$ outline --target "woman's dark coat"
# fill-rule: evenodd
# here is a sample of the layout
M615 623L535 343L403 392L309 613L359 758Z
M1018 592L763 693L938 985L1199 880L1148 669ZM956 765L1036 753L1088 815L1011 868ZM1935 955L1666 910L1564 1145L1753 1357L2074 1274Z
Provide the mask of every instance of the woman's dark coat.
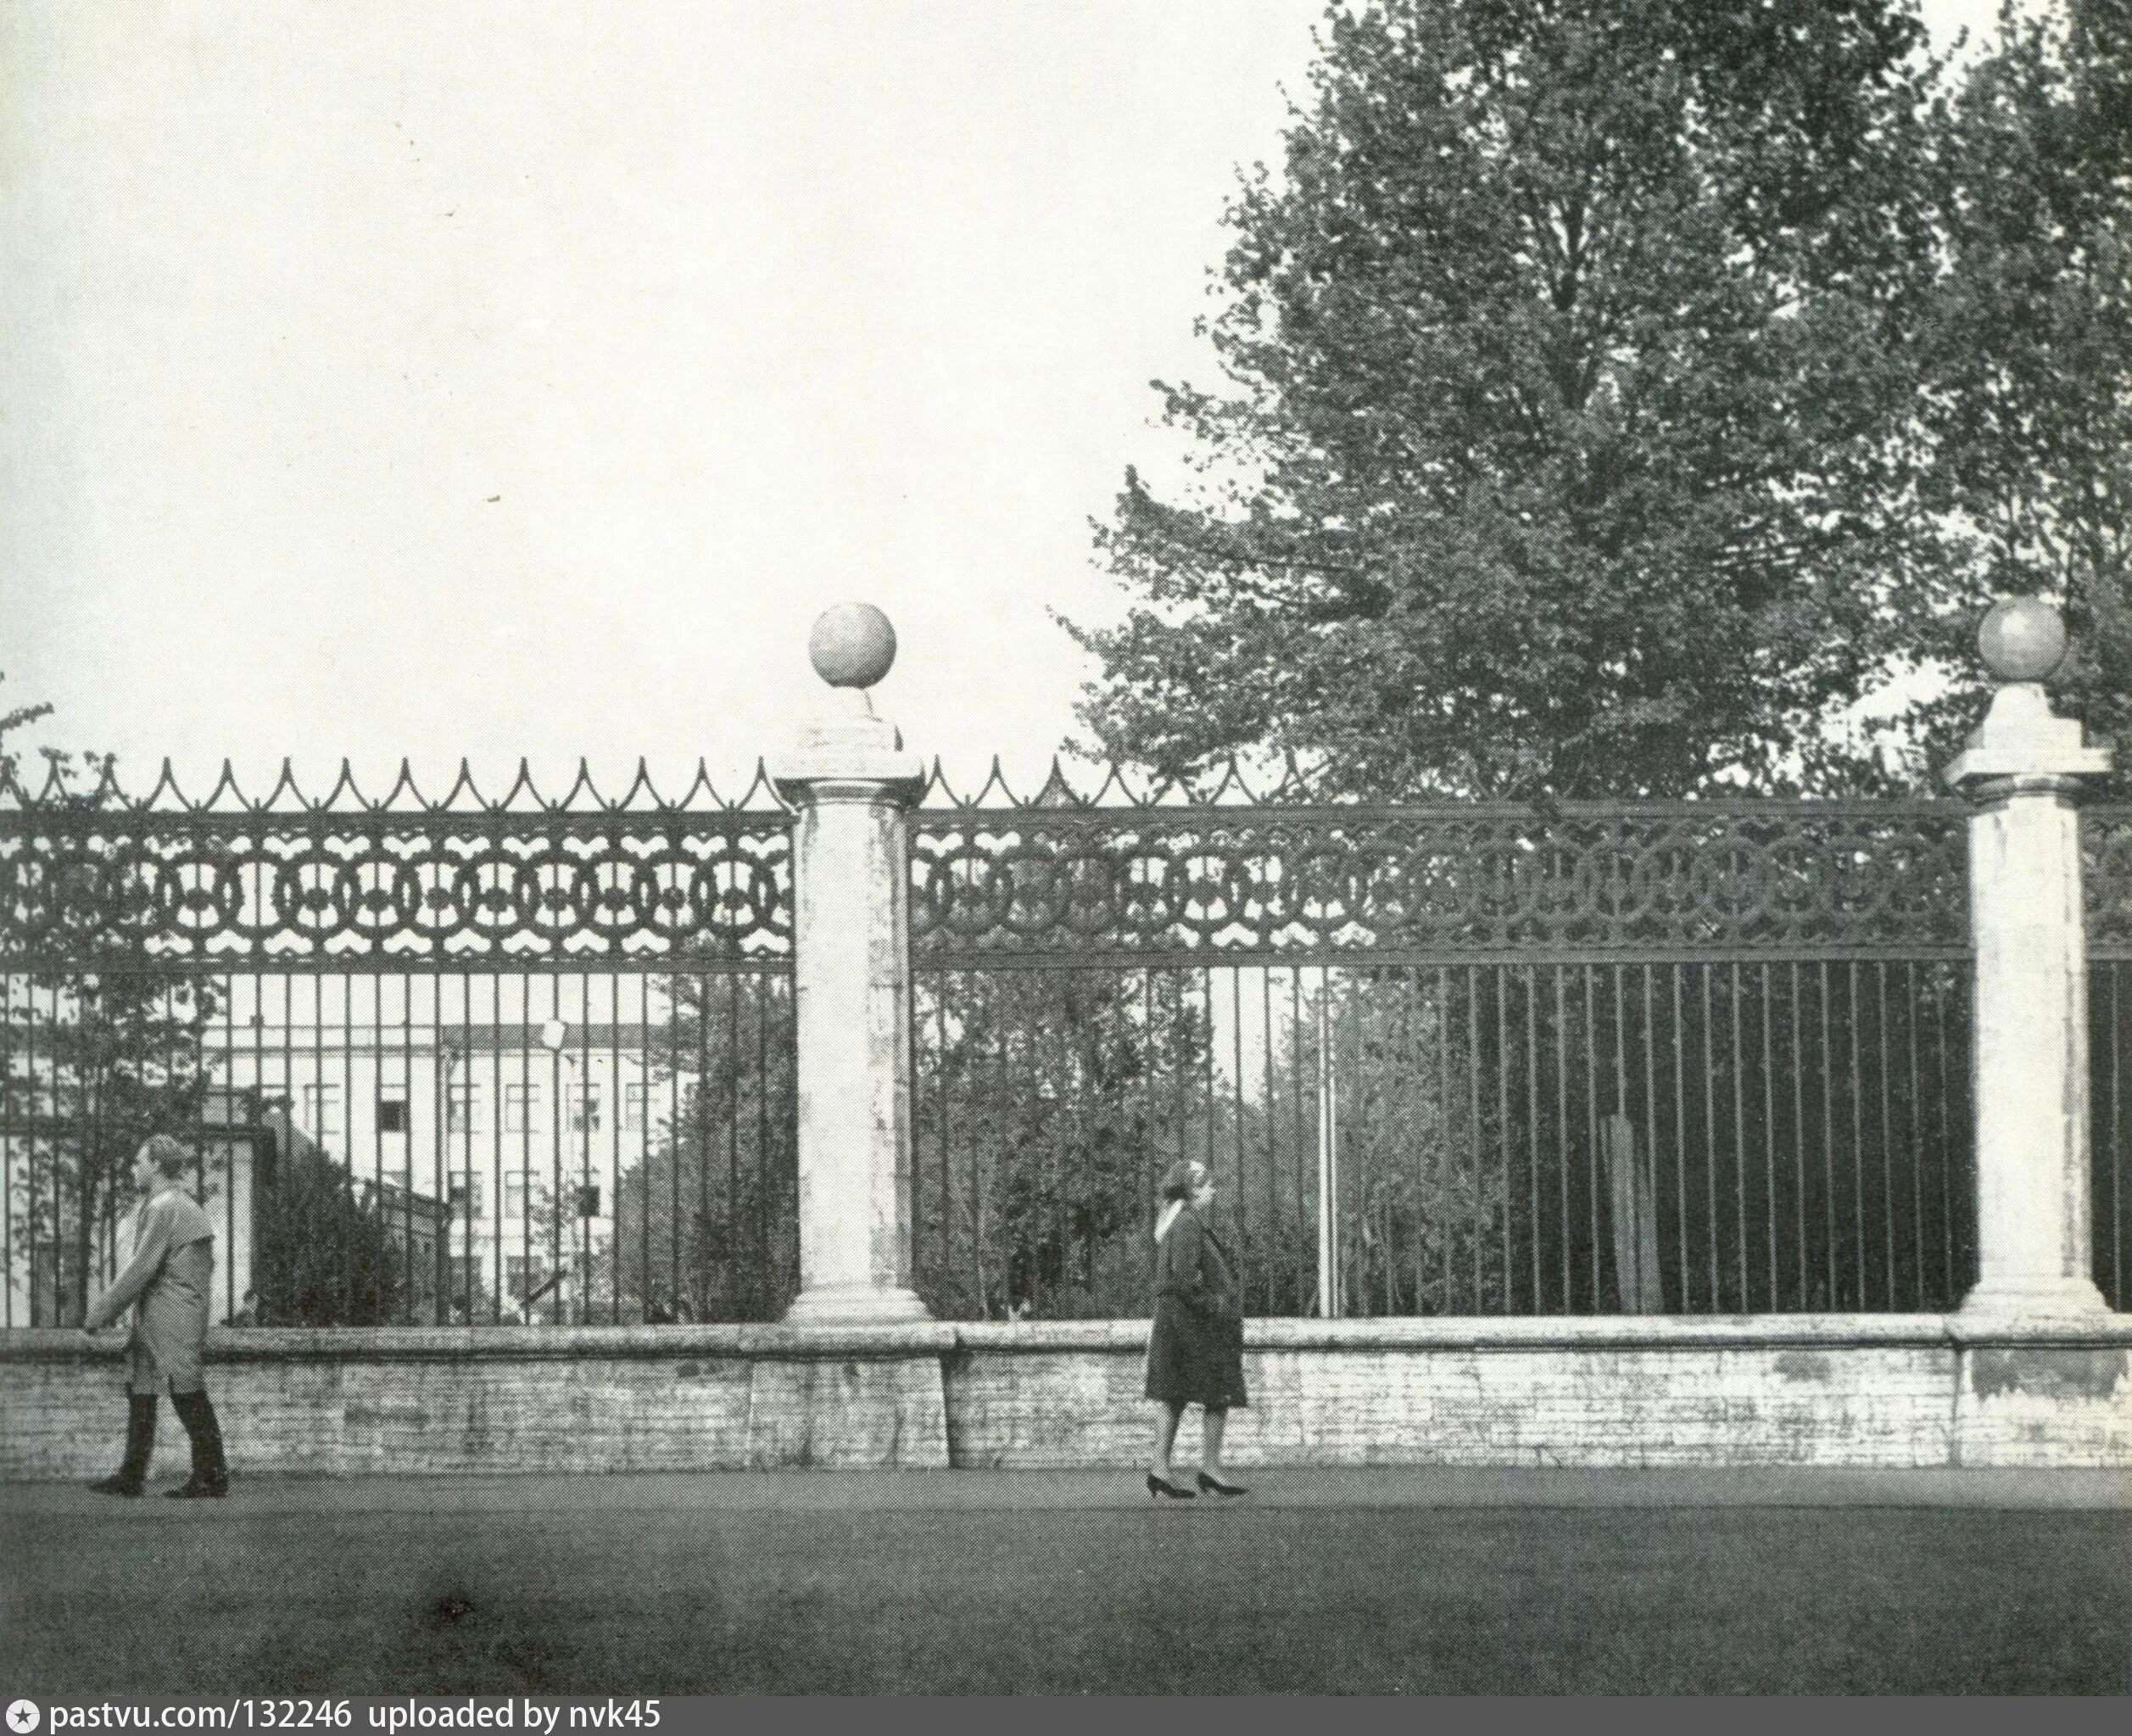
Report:
M1241 1293L1226 1248L1189 1204L1179 1212L1158 1244L1154 1313L1149 1345L1145 1391L1147 1397L1172 1404L1196 1404L1214 1409L1248 1404L1243 1377Z

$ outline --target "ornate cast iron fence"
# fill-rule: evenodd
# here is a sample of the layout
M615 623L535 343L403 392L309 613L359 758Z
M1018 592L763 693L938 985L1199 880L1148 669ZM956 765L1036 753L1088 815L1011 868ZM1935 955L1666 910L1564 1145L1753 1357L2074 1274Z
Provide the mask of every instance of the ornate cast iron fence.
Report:
M956 802L937 785L914 821L912 931L918 988L917 1264L928 1297L947 1315L1141 1313L1154 1182L1166 1158L1189 1152L1213 1164L1254 1311L1433 1314L1939 1309L1965 1288L1973 1258L1965 813L1956 802L1354 807L1179 799L1083 801L1057 777L1035 801Z
M2090 1136L2094 1157L2091 1201L2096 1281L2116 1311L2132 1311L2132 806L2107 806L2087 809L2082 814L2087 941L2090 963Z
M1027 803L996 784L965 804L936 780L913 825L916 1259L920 1287L944 1315L1140 1313L1158 1172L1185 1153L1214 1166L1257 1312L1509 1313L1946 1308L1960 1297L1973 1261L1965 810L1947 802L1351 807L1252 793L1231 775L1219 789L1079 795L1057 776ZM670 801L644 775L610 801L584 777L552 802L524 775L492 802L462 769L447 796L426 799L406 771L374 801L346 775L315 802L287 776L255 803L227 776L195 803L165 774L151 794L0 788L0 1240L8 1326L64 1320L116 1257L124 1159L149 1125L184 1126L206 1153L200 1183L226 1225L226 1311L269 1319L767 1318L797 1287L788 818L762 780L729 803L703 777ZM2132 808L2087 813L2097 1281L2127 1307L2132 1053Z
M788 818L761 777L737 802L722 799L702 772L678 801L661 797L643 770L621 799L604 799L583 770L561 800L544 799L524 768L502 799L484 798L463 765L449 795L427 800L405 768L386 796L366 799L346 771L326 799L308 801L287 771L265 800L248 801L228 772L204 801L187 800L168 773L137 801L106 780L92 790L0 789L0 1143L7 1159L0 1217L8 1326L63 1322L117 1258L126 1158L152 1125L180 1126L204 1153L198 1185L225 1225L219 1315L291 1321L775 1318L797 1286Z

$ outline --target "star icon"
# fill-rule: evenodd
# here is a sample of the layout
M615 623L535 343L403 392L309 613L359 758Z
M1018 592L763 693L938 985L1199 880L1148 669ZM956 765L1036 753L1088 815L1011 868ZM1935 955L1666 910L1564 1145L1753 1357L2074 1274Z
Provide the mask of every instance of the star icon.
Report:
M10 1704L6 1713L7 1728L14 1736L29 1736L38 1728L41 1720L40 1710L36 1704L26 1699L18 1699Z

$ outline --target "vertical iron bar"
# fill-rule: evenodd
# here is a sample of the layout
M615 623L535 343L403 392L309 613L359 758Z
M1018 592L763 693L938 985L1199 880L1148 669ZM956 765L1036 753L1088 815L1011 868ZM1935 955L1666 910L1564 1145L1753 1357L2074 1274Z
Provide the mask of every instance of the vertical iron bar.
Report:
M1600 1180L1598 1170L1598 1068L1593 998L1594 967L1588 964L1582 968L1584 1002L1585 1116L1587 1142L1588 1217L1590 1254L1589 1281L1590 1313L1603 1313L1602 1268L1599 1220Z
M1632 1155L1633 1147L1633 1123L1629 1119L1627 1088L1623 981L1626 967L1617 963L1609 967L1613 983L1613 1015L1616 1112L1630 1128ZM1626 1302L1621 1294L1617 1257L1616 1286L1618 1303Z
M1442 1313L1454 1312L1455 1278L1453 1260L1454 1233L1453 1196L1450 1178L1454 1149L1452 1107L1452 1087L1448 1041L1450 979L1447 967L1437 967L1437 1023L1439 1069L1438 1114L1440 1146L1437 1167L1438 1233L1442 1247Z
M436 1242L432 1253L433 1312L435 1325L447 1325L451 1320L449 1272L450 1249L455 1216L451 1205L449 1177L446 1169L449 1140L447 1107L438 1102L434 1083L443 1074L444 1020L442 1008L443 974L434 971L429 976L432 990L432 1015L428 1047L433 1080L433 1106L437 1117L433 1130L433 1171L435 1203L438 1209Z
M1803 1070L1800 1047L1803 1017L1799 961L1790 963L1790 1008L1791 1063L1794 1125L1794 1223L1797 1242L1797 1288L1794 1304L1800 1309L1806 1308L1808 1298L1808 1260L1806 1214L1806 1170Z
M725 1287L731 1305L738 1306L739 1251L741 1230L738 1151L740 1079L740 979L737 974L728 979L728 1030L723 1067L728 1126L728 1188L724 1214L726 1228L723 1245L724 1248Z
M1716 1173L1717 1166L1715 1084L1716 1070L1712 1047L1712 1018L1711 1004L1711 963L1705 962L1700 968L1702 992L1702 1032L1705 1087L1705 1153L1706 1223L1710 1260L1709 1285L1712 1312L1722 1312L1722 1264L1718 1248L1719 1231Z
M1908 1088L1906 1101L1907 1153L1911 1174L1912 1201L1912 1236L1913 1252L1912 1302L1917 1312L1925 1311L1925 1264L1920 1144L1918 1129L1920 1107L1917 1039L1918 1003L1916 961L1906 962L1905 998Z
M1562 1312L1572 1315L1575 1311L1572 1269L1575 1237L1570 1194L1570 1157L1567 1098L1567 1075L1570 1061L1564 968L1558 964L1554 968L1556 1024L1554 1047L1556 1058L1558 1125L1557 1167L1561 1214Z
M25 1296L28 1315L25 1326L33 1327L37 1324L36 1285L36 1217L38 1201L36 1157L37 1148L38 1089L36 1059L37 996L35 980L26 976L23 980L25 1011L23 1015L26 1132L25 1136L25 1208L24 1231L26 1241ZM12 1309L14 1291L11 1240L7 1323L11 1329L14 1324ZM12 1196L12 1172L10 1169L8 1192Z
M1254 1262L1254 1248L1247 1217L1247 1189L1245 1180L1244 1100L1242 1086L1243 1050L1242 1037L1241 967L1231 966L1228 970L1231 985L1233 1139L1236 1180L1236 1193L1239 1256L1242 1269L1239 1275L1240 1293L1248 1295L1251 1269Z
M2126 1110L2122 1077L2124 1028L2120 1000L2124 978L2131 967L2123 961L2112 961L2105 966L2110 986L2111 1022L2111 1153L2112 1309L2124 1313L2132 1298L2132 1285L2127 1285L2124 1258L2124 1215L2123 1193L2126 1154L2120 1137Z
M1852 1128L1852 1166L1854 1240L1857 1265L1858 1305L1862 1311L1867 1304L1867 1264L1863 1203L1862 1136L1862 1086L1859 1065L1861 1042L1857 963L1854 959L1848 965L1849 1052Z
M565 1216L572 1208L564 1189L561 1147L565 1108L562 1087L562 1054L567 1031L550 1049L551 1108L548 1116L551 1127L551 1153L550 1270L558 1275L563 1271L562 1230ZM570 1294L582 1316L586 1275L577 1268L574 1239L572 1250ZM550 1023L561 1028L561 975L551 968L549 977L550 991ZM563 1307L560 1275L555 1294L558 1324L569 1325L569 1312ZM529 1126L532 1118L528 1097L524 1117Z
M1939 973L1934 998L1935 1050L1939 1085L1936 1122L1939 1134L1939 1177L1943 1299L1949 1307L1956 1300L1958 1282L1954 1263L1954 1236L1951 1176L1955 1136L1950 1108L1951 1091L1946 1018L1948 972Z
M414 1324L416 1294L414 1281L413 1217L416 1092L414 1089L412 1008L414 979L404 975L398 980L400 991L400 1048L407 1106L408 1131L403 1155L401 1190L403 1302L409 1324Z
M1829 980L1828 962L1823 960L1818 965L1824 1175L1823 1214L1827 1277L1827 1306L1833 1311L1841 1311L1842 1294L1839 1286L1834 1181L1833 1070L1830 1047Z
M503 1029L500 974L490 972L489 1044L491 1063L491 1232L488 1276L491 1323L500 1323L503 1297L506 1285L504 1231L505 1197L502 1133L502 1079ZM470 1084L472 1066L470 1054Z
M700 974L692 979L697 1039L697 1067L690 1108L696 1132L698 1207L691 1243L691 1315L700 1324L712 1312L708 1288L710 1210L710 1158L711 1115L709 1032L712 978ZM678 1106L672 1136L677 1168L680 1160L681 1125Z
M1303 1175L1305 1148L1303 1098L1300 966L1290 966L1290 1093L1292 1133L1292 1177L1294 1212L1292 1247L1301 1248L1304 1218ZM1298 1275L1298 1283L1289 1292L1286 1311L1300 1315L1303 1310L1303 1292L1300 1283L1301 1259L1298 1260L1294 1269ZM1415 1247L1417 1292L1417 1309L1421 1289L1420 1264L1424 1241L1417 1235Z
M1652 1005L1652 966L1647 962L1643 968L1643 1029L1644 1058L1645 1108L1649 1125L1647 1142L1648 1171L1651 1180L1648 1206L1652 1215L1651 1243L1655 1253L1660 1244L1656 1187L1659 1145L1658 1125L1658 1099L1656 1092ZM1652 1275L1658 1282L1661 1299L1664 1287L1660 1273L1655 1270Z
M766 1302L773 1308L782 1300L773 1280L771 1257L773 1214L767 1208L773 1197L767 1186L771 1142L769 1134L769 1073L767 1063L768 1009L763 1003L763 994L772 987L766 980L756 978L755 995L756 1073L757 1086L756 1148L758 1173L764 1177L763 1196L766 1206L758 1221L758 1265L764 1276Z
M1485 1312L1483 1256L1487 1240L1481 1197L1482 1131L1479 1065L1478 968L1469 964L1466 973L1467 1013L1465 1038L1468 1063L1469 1102L1469 1134L1466 1148L1471 1170L1475 1208L1473 1232L1472 1291L1475 1314Z
M1744 1064L1741 1038L1742 993L1739 963L1736 959L1730 966L1731 1007L1733 1033L1733 1081L1734 1113L1735 1225L1741 1312L1752 1311L1746 1288L1748 1274L1747 1225L1744 1203L1744 1168L1747 1136L1744 1126Z
M1537 1015L1537 974L1532 965L1524 966L1526 1052L1529 1233L1532 1265L1533 1314L1544 1313L1541 1237L1540 1175L1541 1159L1538 1096L1539 1050Z
M1264 1201L1266 1209L1263 1229L1265 1311L1270 1315L1277 1311L1275 1288L1281 1244L1278 1225L1276 1129L1278 1125L1278 1101L1274 1058L1271 965L1257 966L1261 989L1263 1125L1265 1163Z
M319 974L311 976L313 991L312 1075L315 1091L321 1107L321 1119L324 1119L323 1107L326 1086L323 1076L323 982ZM344 1125L338 1142L343 1156L352 1166L354 1122L352 1090L343 1093ZM235 1248L234 1165L232 1162L228 1194L227 1231L230 1239L224 1246L233 1251ZM232 1258L226 1263L227 1280L233 1285L236 1264ZM225 1314L235 1311L233 1301Z
M1216 1094L1214 1075L1214 1036L1210 968L1202 965L1198 972L1201 1003L1204 1010L1206 1039L1203 1056L1202 1084L1205 1108L1205 1163L1209 1176L1214 1173L1216 1139Z
M531 1324L532 1310L527 1300L534 1287L531 1242L534 1197L531 1187L531 1116L529 1112L532 1030L530 1010L532 976L522 973L519 1019L516 1041L521 1133L519 1154L521 1270L517 1302L523 1324Z
M1687 1176L1688 1141L1685 1121L1684 1058L1684 1024L1681 1002L1683 965L1677 960L1672 967L1672 1030L1676 1096L1676 1158L1677 1244L1680 1278L1682 1313L1692 1312L1692 1294L1688 1245Z
M1497 1020L1498 1049L1496 1058L1499 1118L1499 1151L1500 1155L1503 1259L1503 1311L1507 1315L1514 1311L1510 1155L1511 1130L1508 1093L1510 1047L1507 1023L1507 967L1499 963L1493 967Z
M1887 1025L1886 960L1874 960L1878 1005L1878 1067L1881 1119L1880 1134L1883 1179L1884 1253L1888 1305L1891 1312L1897 1307L1895 1241L1895 1209L1891 1164L1892 1131L1888 1073L1889 1065Z
M621 974L609 972L611 1025L610 1082L616 1097L611 1119L610 1191L605 1197L613 1214L616 1251L613 1313L618 1322L621 1257L620 1242L624 1231L620 1183L623 1100L626 1090L622 1057ZM638 1311L640 1324L648 1310L651 1290L650 1223L651 1186L648 1166L640 1165L641 1191ZM641 1017L635 1041L640 1065L649 1058L648 1026ZM639 975L640 991L645 980Z
M1772 1029L1772 1007L1768 963L1761 963L1760 1001L1761 1012L1765 1129L1766 1208L1769 1270L1769 1309L1772 1313L1779 1308L1780 1285L1778 1268L1778 1214L1775 1175L1776 1128L1774 1102L1774 1070Z

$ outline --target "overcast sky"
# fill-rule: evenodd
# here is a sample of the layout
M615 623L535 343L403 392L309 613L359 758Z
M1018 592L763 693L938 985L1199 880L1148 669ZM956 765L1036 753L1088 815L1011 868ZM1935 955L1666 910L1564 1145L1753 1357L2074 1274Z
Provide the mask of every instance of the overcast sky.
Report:
M803 646L821 609L859 596L889 611L903 648L876 704L952 773L1038 767L1068 732L1085 666L1047 613L1108 619L1120 603L1091 562L1087 520L1105 514L1127 462L1162 465L1151 377L1214 377L1193 333L1237 165L1276 159L1286 91L1300 96L1322 0L281 0L70 5L0 3L0 706L46 699L59 709L31 741L117 751L132 786L167 752L191 783L226 756L262 786L285 753L319 794L343 755L375 784L405 755L440 790L462 754L499 789L522 752L547 777L583 755L617 789L639 754L677 784L701 755L721 781L788 739L817 692ZM1935 29L1987 22L1996 0L1938 0Z

